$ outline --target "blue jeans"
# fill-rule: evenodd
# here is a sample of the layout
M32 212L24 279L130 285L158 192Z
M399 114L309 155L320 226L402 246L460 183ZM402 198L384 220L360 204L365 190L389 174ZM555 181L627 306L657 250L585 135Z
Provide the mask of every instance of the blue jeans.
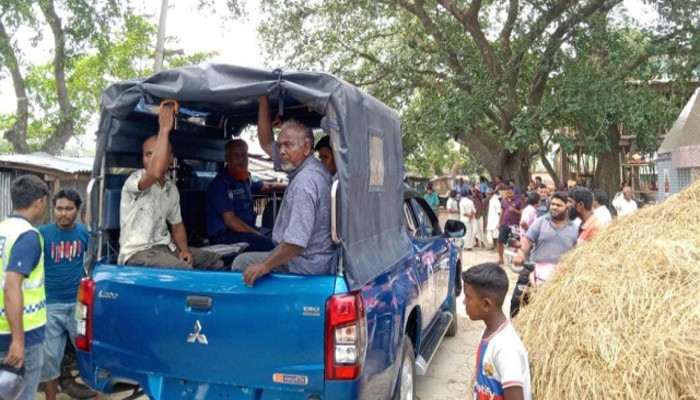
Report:
M43 344L44 360L41 375L41 381L44 382L58 378L60 374L60 366L64 353L66 342L69 339L74 346L77 333L77 326L75 318L76 302L71 303L51 303L47 304L47 322L45 330L45 340Z
M24 364L25 372L24 377L26 384L25 388L18 400L34 400L37 392L43 361L43 347L41 342L25 349L25 355ZM0 353L0 362L4 361L8 354L7 350Z

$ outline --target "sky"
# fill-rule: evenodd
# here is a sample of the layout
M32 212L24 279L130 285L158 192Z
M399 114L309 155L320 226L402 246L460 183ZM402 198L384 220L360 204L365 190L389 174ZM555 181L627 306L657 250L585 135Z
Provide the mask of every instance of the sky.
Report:
M210 61L253 67L266 67L256 28L262 19L256 1L247 1L247 15L246 19L225 22L221 17L214 16L198 11L191 0L170 0L167 23L166 35L176 39L177 43L167 42L167 49L183 49L186 55L192 54L198 51L216 51L220 53ZM50 45L54 39L48 28L44 34L44 42L35 48L29 45L22 46L22 59L29 60L34 63L50 62L52 56ZM11 80L7 71L3 69L0 73L0 113L13 113L17 107ZM624 5L634 17L645 22L651 21L653 9L643 4L641 0L624 0ZM160 14L161 0L145 0L137 6L137 12L152 16L152 21L157 21ZM92 146L92 140L73 140L68 146ZM19 40L27 42L32 33L21 31L18 35ZM214 0L217 8L228 11L225 5L226 0ZM278 66L271 62L273 68Z

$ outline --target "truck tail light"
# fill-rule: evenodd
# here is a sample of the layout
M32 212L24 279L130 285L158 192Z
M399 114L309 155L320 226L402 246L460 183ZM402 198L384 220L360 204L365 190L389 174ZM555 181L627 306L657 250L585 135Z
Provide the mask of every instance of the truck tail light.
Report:
M326 333L325 337L326 345L325 376L327 380L355 380L360 376L366 352L366 321L362 298L359 292L331 296L326 303Z
M91 352L93 333L93 318L94 298L95 282L89 278L83 278L80 284L78 294L78 303L76 309L77 334L76 343L78 350Z

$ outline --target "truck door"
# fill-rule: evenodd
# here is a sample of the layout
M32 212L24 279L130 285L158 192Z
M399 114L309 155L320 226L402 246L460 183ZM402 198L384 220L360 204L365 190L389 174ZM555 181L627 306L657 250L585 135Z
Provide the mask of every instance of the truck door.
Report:
M432 292L432 287L433 273L431 269L431 263L425 262L431 259L429 244L424 241L425 234L422 226L416 217L411 199L404 200L404 216L414 253L414 261L417 284L420 290L419 302L422 312L422 328L426 328L434 312L434 296Z
M444 237L437 218L424 199L416 197L411 200L413 209L417 220L421 227L422 236L419 242L422 242L423 252L422 260L429 273L427 285L427 289L431 299L431 318L443 303L448 294L450 279L450 254L448 241Z

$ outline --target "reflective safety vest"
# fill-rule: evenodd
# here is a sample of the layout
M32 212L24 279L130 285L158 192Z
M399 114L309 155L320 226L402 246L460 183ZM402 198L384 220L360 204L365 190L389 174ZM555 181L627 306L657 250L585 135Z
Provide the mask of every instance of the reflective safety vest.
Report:
M43 239L41 235L35 227L25 219L16 217L10 217L0 223L0 334L10 334L10 326L7 317L2 292L5 284L6 272L13 246L18 238L24 233L31 231L38 232L41 249L41 255L38 263L29 276L24 279L22 287L23 293L23 327L25 332L45 325L47 320L46 313L46 301L44 283L44 262Z

